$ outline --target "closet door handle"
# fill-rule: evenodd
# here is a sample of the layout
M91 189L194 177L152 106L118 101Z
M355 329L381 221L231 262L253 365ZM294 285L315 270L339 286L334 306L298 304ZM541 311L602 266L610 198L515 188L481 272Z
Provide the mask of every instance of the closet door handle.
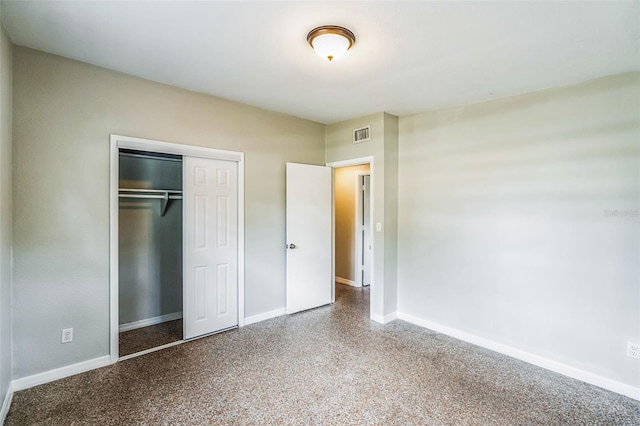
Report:
M292 243L288 245L289 250L290 249L294 249L296 248L295 244Z

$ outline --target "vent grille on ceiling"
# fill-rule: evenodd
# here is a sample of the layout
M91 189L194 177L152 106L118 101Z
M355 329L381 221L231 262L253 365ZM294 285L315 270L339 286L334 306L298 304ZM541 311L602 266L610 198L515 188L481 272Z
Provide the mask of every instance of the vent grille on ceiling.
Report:
M359 143L370 140L371 138L370 125L364 127L356 129L353 132L353 143Z

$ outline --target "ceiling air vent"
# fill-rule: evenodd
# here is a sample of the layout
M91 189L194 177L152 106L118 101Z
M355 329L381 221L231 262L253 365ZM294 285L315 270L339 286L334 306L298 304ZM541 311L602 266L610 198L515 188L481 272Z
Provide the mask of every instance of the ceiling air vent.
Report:
M370 125L364 127L356 129L353 132L353 143L359 143L370 140L371 139L370 130Z

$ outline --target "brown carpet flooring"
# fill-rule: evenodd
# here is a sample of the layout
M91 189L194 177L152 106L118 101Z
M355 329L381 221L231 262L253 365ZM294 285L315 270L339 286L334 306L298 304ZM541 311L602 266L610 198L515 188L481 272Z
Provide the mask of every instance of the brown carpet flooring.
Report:
M182 340L183 336L182 319L170 321L150 326L119 333L119 356L121 357L174 342Z
M290 316L285 316L176 346L96 370L16 393L7 420L7 425L139 425L143 424L278 425L322 424L349 425L465 425L480 424L503 425L575 425L640 425L640 402L586 384L401 321L395 321L384 326L368 321L368 291L338 285L336 304Z

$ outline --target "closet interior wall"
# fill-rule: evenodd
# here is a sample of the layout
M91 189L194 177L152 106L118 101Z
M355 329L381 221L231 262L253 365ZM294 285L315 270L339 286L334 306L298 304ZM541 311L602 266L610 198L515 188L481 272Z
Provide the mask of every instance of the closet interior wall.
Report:
M119 322L121 326L170 315L174 318L182 316L183 300L182 200L170 200L164 215L161 209L162 199L120 198L119 207ZM173 159L158 158L127 154L121 151L119 157L119 187L130 189L157 189L182 191L182 162L180 156Z

